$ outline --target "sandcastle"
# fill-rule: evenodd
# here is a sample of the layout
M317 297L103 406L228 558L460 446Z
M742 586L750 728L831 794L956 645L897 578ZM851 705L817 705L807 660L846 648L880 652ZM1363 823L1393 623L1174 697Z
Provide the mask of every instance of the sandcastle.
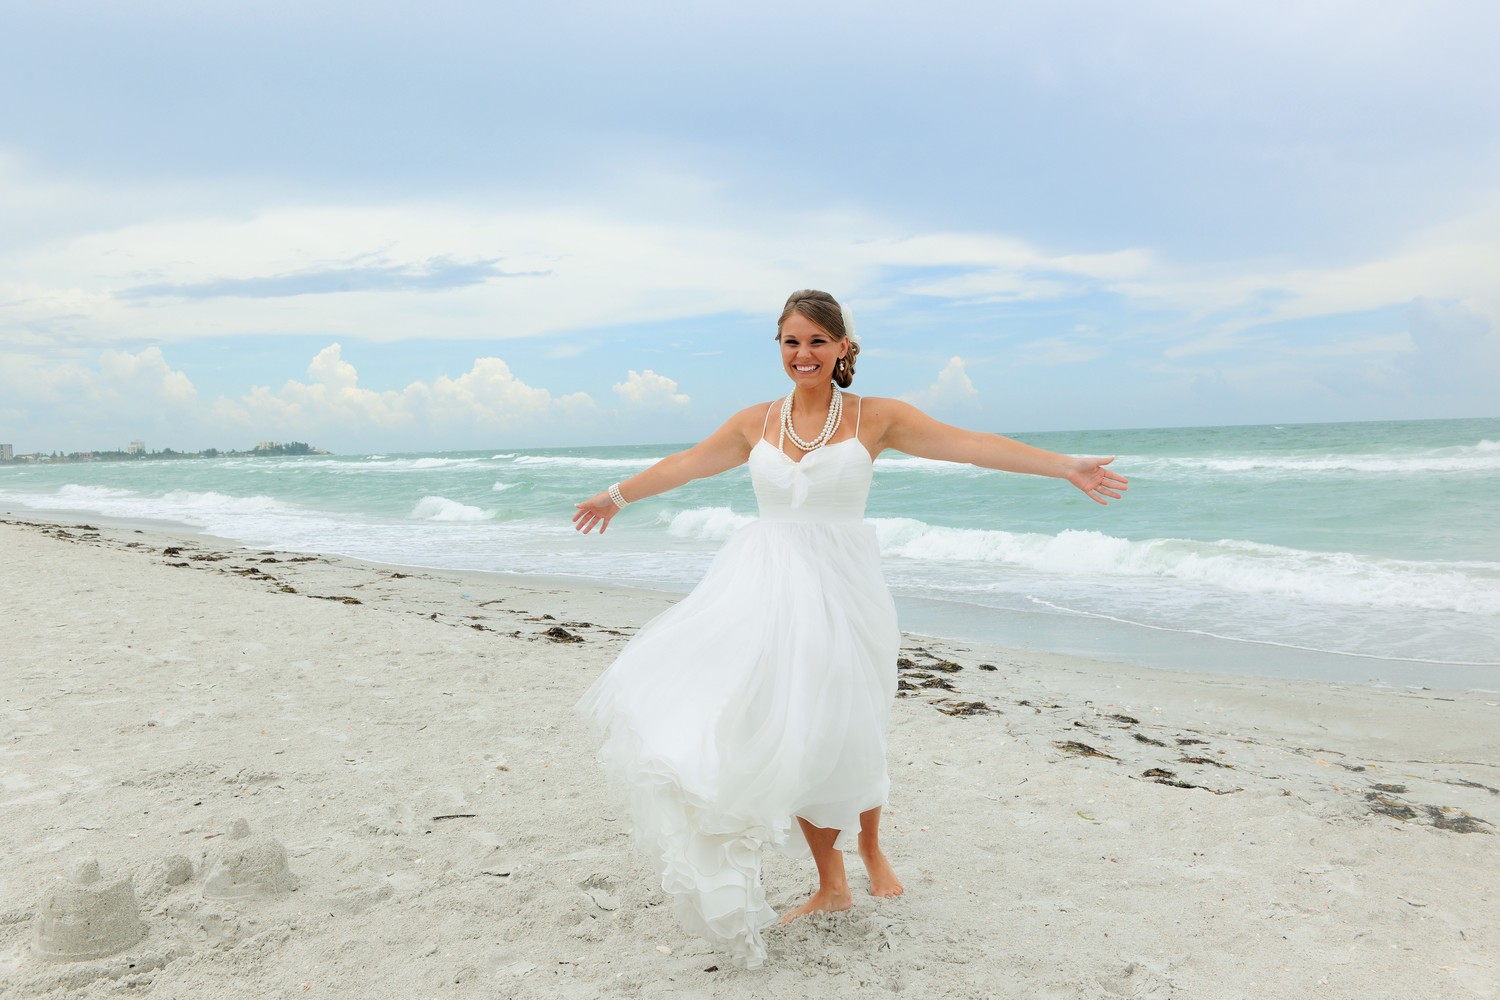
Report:
M67 882L58 887L43 900L34 922L32 953L47 961L78 962L102 958L123 951L140 940L148 930L140 919L132 878L128 875L112 881L102 880L98 862L91 859L79 864Z
M277 896L296 889L299 883L289 870L286 850L280 842L268 837L251 837L249 824L241 818L233 823L229 832L229 842L224 853L210 868L204 884L203 894L206 898L227 899L255 896Z

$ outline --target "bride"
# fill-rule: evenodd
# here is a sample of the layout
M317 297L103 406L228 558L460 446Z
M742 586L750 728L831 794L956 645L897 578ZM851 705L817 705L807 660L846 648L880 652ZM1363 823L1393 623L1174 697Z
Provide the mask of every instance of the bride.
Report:
M575 529L603 532L622 507L748 462L761 517L728 540L693 593L641 629L577 704L578 711L605 735L599 759L627 797L637 845L654 860L680 922L750 968L767 957L761 930L776 920L759 881L762 848L814 859L818 890L781 920L853 905L842 852L856 848L875 896L898 896L905 890L878 842L880 815L888 793L884 735L895 690L899 638L893 602L882 578L874 530L862 519L876 457L888 448L930 459L1064 479L1101 504L1121 497L1128 480L1106 468L1113 458L1077 458L1041 450L998 435L951 427L898 400L848 395L860 349L847 313L827 292L803 290L788 298L777 325L781 365L793 388L783 399L741 410L707 439L576 505Z

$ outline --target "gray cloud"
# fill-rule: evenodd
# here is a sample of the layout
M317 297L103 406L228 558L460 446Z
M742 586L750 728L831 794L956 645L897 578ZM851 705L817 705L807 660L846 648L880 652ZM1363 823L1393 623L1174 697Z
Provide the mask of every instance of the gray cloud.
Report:
M501 269L498 259L463 262L441 257L413 265L395 265L328 268L261 277L214 279L200 282L144 284L115 292L115 298L130 301L158 298L207 299L231 297L248 298L275 298L353 292L390 291L439 291L481 284L496 278L537 277L549 275L549 271L512 272Z

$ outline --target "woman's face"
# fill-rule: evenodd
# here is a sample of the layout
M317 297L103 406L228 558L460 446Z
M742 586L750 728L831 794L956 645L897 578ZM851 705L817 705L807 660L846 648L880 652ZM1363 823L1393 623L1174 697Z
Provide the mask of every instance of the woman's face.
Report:
M794 312L782 324L779 336L783 366L787 374L799 388L811 388L832 383L834 363L848 351L848 342L836 340L819 326L800 313Z

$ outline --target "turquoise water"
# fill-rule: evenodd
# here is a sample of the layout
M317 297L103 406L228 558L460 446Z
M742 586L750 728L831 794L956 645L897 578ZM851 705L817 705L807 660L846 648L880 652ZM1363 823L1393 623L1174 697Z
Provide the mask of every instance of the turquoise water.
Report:
M1064 484L887 454L878 461L869 509L907 629L1177 667L1450 687L1500 688L1500 522L1490 510L1500 479L1500 419L1018 434L1037 446L1073 453L1113 454L1133 485L1125 501L1101 508ZM754 514L753 498L744 468L628 508L603 539L571 531L571 505L682 445L481 452L0 466L0 509L57 511L182 523L251 545L336 553L401 564L556 576L684 590L693 585L724 538Z

